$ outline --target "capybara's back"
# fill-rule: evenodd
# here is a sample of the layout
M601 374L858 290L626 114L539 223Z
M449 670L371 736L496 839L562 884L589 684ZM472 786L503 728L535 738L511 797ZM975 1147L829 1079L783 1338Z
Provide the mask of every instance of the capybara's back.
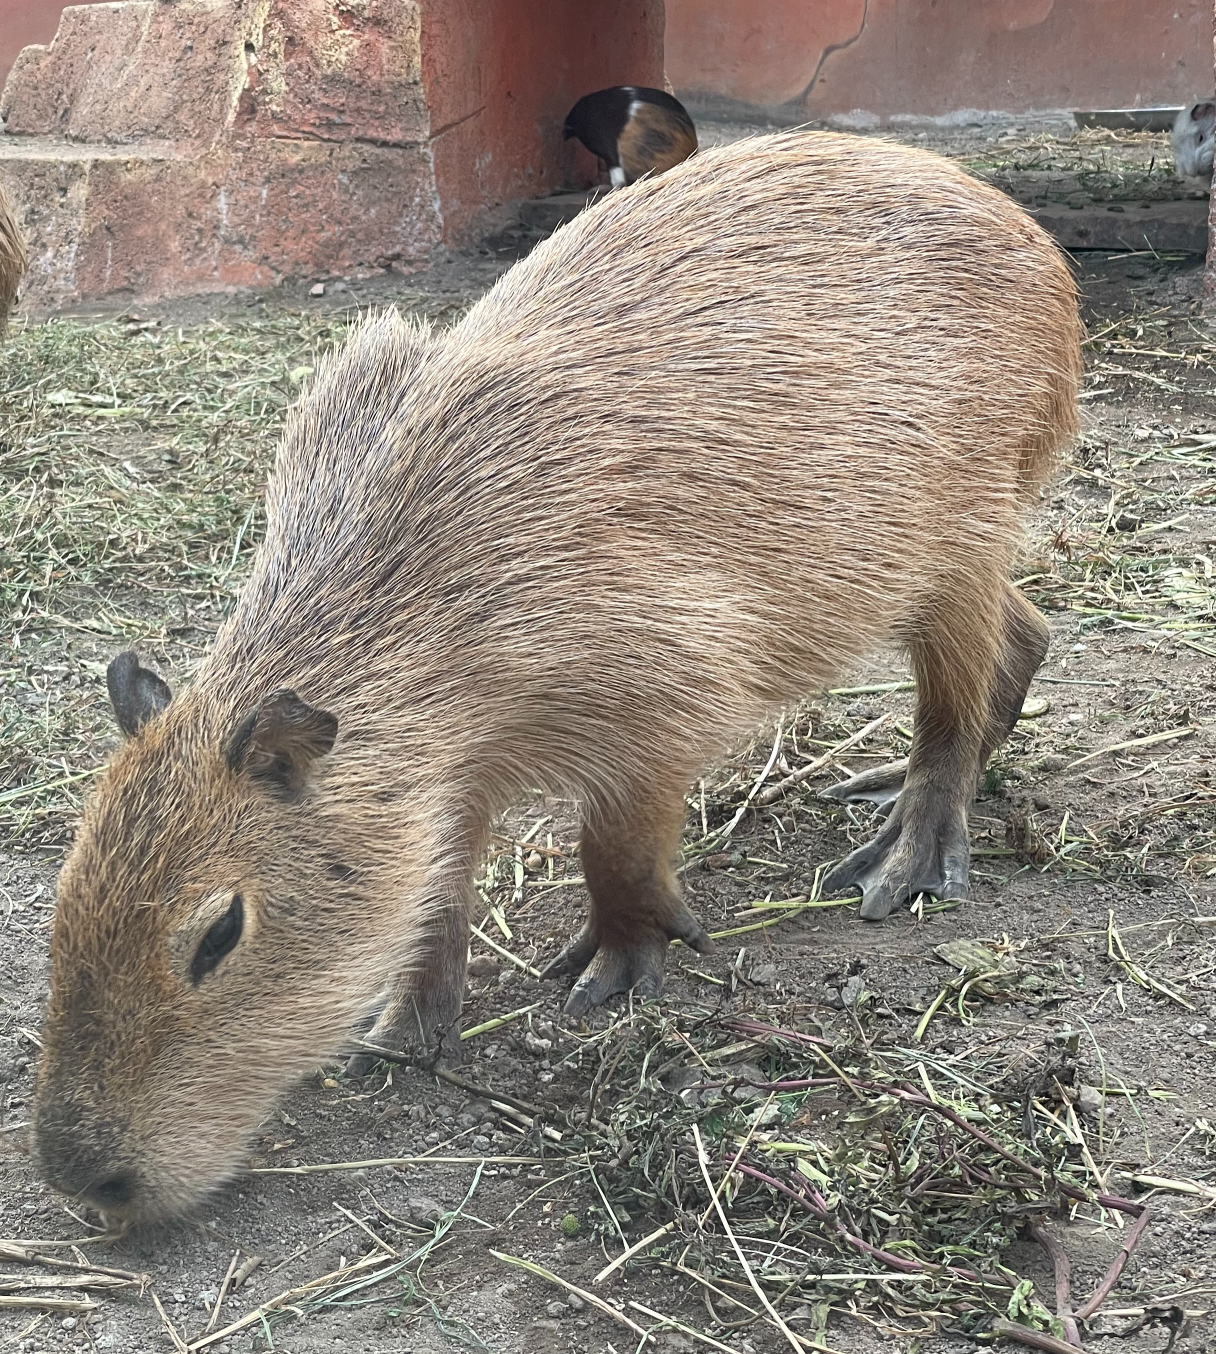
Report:
M1007 580L1024 511L1074 427L1080 336L1071 276L1051 241L1014 204L936 156L833 134L768 137L709 152L604 200L519 263L451 332L438 334L386 316L360 327L292 417L267 497L268 527L250 580L193 684L177 697L129 653L110 665L111 695L126 738L91 803L61 880L34 1143L47 1176L120 1217L157 1216L186 1207L224 1177L276 1092L376 1012L379 1045L455 1040L476 864L493 815L537 785L572 793L585 805L581 860L592 906L586 928L550 968L578 976L567 1006L575 1014L629 987L656 994L670 938L704 949L709 939L680 899L675 869L690 779L768 714L812 692L885 639L906 645L918 680L916 732L909 761L846 780L841 796L895 801L877 837L836 865L828 884L862 893L862 916L877 918L920 891L962 897L968 880L967 810L978 770L1012 726L1046 646L1046 626Z

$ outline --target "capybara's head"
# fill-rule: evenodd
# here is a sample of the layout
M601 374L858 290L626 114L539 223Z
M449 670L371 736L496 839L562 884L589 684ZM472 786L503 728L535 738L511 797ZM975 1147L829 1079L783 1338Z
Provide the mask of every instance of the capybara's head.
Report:
M126 653L109 666L109 688L124 738L85 814L74 849L61 872L53 937L51 990L33 1119L33 1152L40 1171L56 1188L96 1206L113 1226L184 1213L240 1167L249 1138L284 1087L336 1050L380 978L368 968L376 942L364 917L369 875L359 857L359 838L323 791L338 720L285 690L257 699L241 718L220 714L192 690L172 702L168 685Z

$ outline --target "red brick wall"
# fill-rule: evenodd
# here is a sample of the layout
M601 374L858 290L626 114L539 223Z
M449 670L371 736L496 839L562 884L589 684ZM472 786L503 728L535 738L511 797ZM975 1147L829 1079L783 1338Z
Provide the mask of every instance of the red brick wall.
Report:
M896 114L939 116L967 108L1007 112L1180 104L1213 93L1213 0L667 0L666 59L668 76L679 93L702 93L758 105L796 104L814 118L862 109L883 118Z

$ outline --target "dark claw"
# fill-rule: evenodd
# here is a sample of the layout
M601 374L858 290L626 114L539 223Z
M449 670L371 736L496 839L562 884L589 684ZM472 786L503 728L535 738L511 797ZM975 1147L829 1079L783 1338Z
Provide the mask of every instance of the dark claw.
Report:
M859 914L862 919L869 921L881 921L886 919L895 907L895 900L890 889L881 880L867 886L862 884L863 896Z
M907 758L862 772L822 791L822 797L840 802L868 802L880 807L890 808L896 801L903 790L908 764Z
M563 948L544 968L539 975L543 979L554 979L581 974L591 962L599 948L593 937L585 929L582 934Z
M682 909L682 915L677 917L676 922L677 927L672 938L681 940L688 947L701 954L711 954L714 949L714 943L709 935L688 909Z
M565 1006L566 1015L579 1016L617 995L634 990L641 1000L651 1000L661 995L666 952L670 941L677 939L696 952L706 954L714 949L711 938L690 911L681 903L672 908L662 924L641 928L632 943L609 946L599 944L589 927L544 968L541 977L577 976Z
M654 1000L662 993L663 979L660 963L650 956L641 956L635 961L628 953L601 951L573 985L564 1008L565 1014L577 1017L604 1003L614 996L633 990L641 1001Z
M895 908L925 892L941 899L966 898L969 860L965 818L948 820L941 826L916 829L917 814L904 811L907 802L901 799L875 839L857 849L832 869L824 881L824 890L830 894L860 888L862 899L859 916L868 921L884 920Z

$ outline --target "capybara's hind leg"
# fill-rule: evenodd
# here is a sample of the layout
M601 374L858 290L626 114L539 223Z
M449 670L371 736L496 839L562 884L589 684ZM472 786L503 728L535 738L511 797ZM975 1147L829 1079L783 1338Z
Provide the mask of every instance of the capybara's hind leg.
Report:
M644 999L661 993L666 955L670 942L677 938L703 954L713 948L708 936L681 899L674 869L684 820L684 802L681 790L637 794L625 813L618 810L588 818L582 833L581 858L591 902L588 920L582 933L546 969L543 976L578 975L565 1007L567 1014L580 1015L617 994L636 988Z
M1011 585L1005 583L1001 601L1002 631L1003 641L995 672L988 722L980 757L981 772L993 751L1007 739L1018 721L1032 680L1046 656L1049 639L1049 627L1038 611Z
M827 876L824 887L832 891L861 888L863 918L880 920L899 904L924 892L945 898L966 897L969 865L967 814L987 733L1002 635L1001 592L994 586L989 606L976 596L973 582L967 606L927 614L911 647L917 682L916 726L904 784L885 824L873 840L852 853Z
M423 938L421 962L400 976L366 1040L379 1047L424 1057L437 1055L440 1061L452 1065L460 1061L460 1021L466 977L469 931L468 899L461 895L447 900L434 914ZM365 1075L377 1061L374 1052L356 1052L347 1062L349 1075Z
M984 737L979 754L978 771L982 771L993 751L1004 742L1016 725L1032 679L1047 653L1049 628L1037 610L1011 585L1005 584L1001 601L1002 621L1002 648L997 661ZM881 807L893 804L902 792L907 778L910 759L904 758L857 774L823 791L823 797L843 802L869 802Z

